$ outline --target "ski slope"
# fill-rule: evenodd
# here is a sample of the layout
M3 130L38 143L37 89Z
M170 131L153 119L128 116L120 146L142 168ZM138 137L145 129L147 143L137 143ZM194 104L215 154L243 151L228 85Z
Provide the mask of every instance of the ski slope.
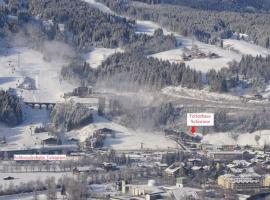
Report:
M59 79L59 73L63 64L67 64L60 59L48 62L43 59L43 54L37 51L27 47L8 47L0 46L0 88L6 90L10 88L14 88L17 94L22 97L24 101L39 102L54 102L65 101L62 97L65 92L70 92L75 87ZM31 128L34 133L34 128L50 122L50 112L45 109L33 109L27 106L23 106L23 123L13 128L8 127L3 124L0 124L0 135L1 137L5 136L7 141L8 145L1 145L0 150L37 148L41 147L41 141L49 137L47 133L31 134ZM17 88L18 84L22 83L22 82L25 77L29 77L34 80L36 88L32 90Z
M101 65L101 63L105 60L111 55L119 52L123 52L123 50L119 48L112 49L108 48L95 48L90 52L85 54L84 57L86 62L90 64L90 67L95 68L96 68Z
M114 14L114 12L109 8L103 4L95 1L96 0L81 0L87 3L92 7L96 8L105 13L112 14Z
M45 102L55 102L63 100L62 96L66 92L73 91L71 90L75 87L63 81L60 80L59 75L61 68L64 65L68 63L60 60L56 61L48 62L43 59L43 54L30 48L26 47L14 47L10 48L7 48L1 51L0 58L0 88L7 90L9 88L17 88L17 85L21 83L25 77L29 77L35 80L35 85L37 88L37 90L33 90L17 89L18 94L23 97L24 101Z
M233 49L237 51L241 54L246 55L250 55L255 56L260 55L264 57L270 55L270 50L260 46L253 44L247 42L243 40L229 39L225 39L224 42L224 47L229 49Z

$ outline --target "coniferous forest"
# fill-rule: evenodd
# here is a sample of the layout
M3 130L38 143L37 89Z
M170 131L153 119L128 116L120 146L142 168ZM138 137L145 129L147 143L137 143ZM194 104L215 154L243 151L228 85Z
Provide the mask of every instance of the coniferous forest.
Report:
M20 124L18 123L22 122L22 112L21 105L17 97L8 93L9 92L4 91L0 91L0 122L2 122L10 126L14 126Z

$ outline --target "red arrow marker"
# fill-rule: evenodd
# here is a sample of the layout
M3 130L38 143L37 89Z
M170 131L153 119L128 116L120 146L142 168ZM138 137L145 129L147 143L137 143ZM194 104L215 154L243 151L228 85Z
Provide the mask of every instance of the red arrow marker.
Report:
M193 125L191 128L191 132L194 136L195 135L196 129L195 125L194 127Z

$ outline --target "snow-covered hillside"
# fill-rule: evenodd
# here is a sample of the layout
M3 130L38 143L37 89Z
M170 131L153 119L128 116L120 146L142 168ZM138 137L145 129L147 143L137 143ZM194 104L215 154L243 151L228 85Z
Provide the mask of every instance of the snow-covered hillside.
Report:
M264 57L268 55L270 55L270 50L260 46L253 44L247 42L243 40L229 39L225 39L224 42L224 47L229 49L233 49L237 51L242 54L255 56L260 55Z
M109 8L101 3L97 2L94 0L81 0L87 3L91 6L98 9L103 12L105 13L114 14L114 12Z
M84 55L84 57L87 63L89 63L92 68L96 68L106 59L111 55L118 52L123 52L123 50L119 48L114 49L104 48L94 48L92 51Z
M141 34L153 35L155 30L161 28L158 24L154 23L151 21L136 20L136 33ZM168 35L172 33L170 32L165 29L163 29L164 34L167 35Z
M50 120L49 116L50 114L48 110L44 109L40 110L41 109L33 109L29 107L25 106L24 108L23 106L24 121L22 124L13 128L8 127L2 124L0 124L0 130L1 136L6 138L8 145L2 145L0 148L2 150L15 149L19 149L38 148L42 146L40 141L49 137L47 133L42 133L34 134L34 127L38 127L48 123Z
M84 141L88 137L92 135L94 131L103 128L108 128L116 131L115 138L107 138L105 142L104 147L112 148L118 150L123 150L140 149L143 142L143 148L156 149L161 149L163 150L169 148L177 148L177 143L165 137L164 133L156 132L149 132L131 129L111 121L105 119L105 118L95 115L94 119L94 123L91 124L79 130L71 131L67 133L67 137L79 139L80 141Z
M232 133L221 133L209 134L205 136L204 135L203 141L204 143L208 143L216 145L229 145L236 144L244 146L245 145L259 145L263 146L265 144L270 144L270 130L263 130L261 131L257 131L253 133L246 133L242 134ZM236 139L233 139L234 134L235 135L239 135Z
M189 61L183 61L187 64L192 68L204 72L206 72L211 69L215 69L218 70L224 67L227 67L229 62L236 61L240 61L243 54L260 55L265 56L270 55L270 51L264 48L257 45L251 44L247 42L230 39L231 40L225 40L224 43L225 48L221 48L216 46L203 43L188 37L184 37L176 33L170 32L163 28L164 34L171 34L173 33L176 37L179 44L181 44L179 48L166 51L155 54L150 56L163 60L167 60L171 62L183 62L182 56L184 48L191 49L193 45L196 45L200 51L206 54L211 53L219 54L219 58L196 58ZM154 34L154 30L158 28L162 28L158 24L148 21L137 21L138 33L145 33L150 35ZM231 47L232 47L240 52L232 51ZM226 48L229 46L231 48Z
M150 56L163 60L167 60L173 63L174 62L176 63L183 62L182 54L184 53L183 49L187 48L191 49L193 45L197 45L199 50L205 54L214 53L219 55L219 58L195 58L191 60L184 62L192 68L202 72L206 72L212 69L218 70L224 67L228 67L229 62L236 61L240 61L243 54L250 54L254 56L259 55L265 56L270 55L270 51L264 48L257 45L252 44L245 41L241 41L233 39L224 40L224 47L226 48L221 48L214 45L211 45L200 42L192 38L184 37L174 32L172 32L151 21L136 20L137 29L136 33L140 34L144 34L153 35L155 30L159 28L162 28L165 35L173 34L176 36L177 40L180 45L179 48L166 51L155 54ZM110 8L93 0L84 0L84 1L106 13L115 14ZM232 48L236 50L237 51L233 51Z

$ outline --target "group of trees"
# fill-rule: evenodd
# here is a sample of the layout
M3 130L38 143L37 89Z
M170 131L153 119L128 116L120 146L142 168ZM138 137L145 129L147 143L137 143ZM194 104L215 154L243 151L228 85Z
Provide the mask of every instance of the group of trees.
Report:
M87 64L73 63L62 69L61 73L64 79L72 78L78 80L80 80L82 85L93 84L99 84L126 89L135 88L161 88L172 85L178 86L179 85L190 88L202 88L202 77L201 73L191 69L183 63L179 64L172 64L167 61L161 61L155 58L146 58L143 54L132 52L133 53L128 52L126 53L118 53L113 55L104 61L99 68L93 69Z
M129 50L141 51L148 54L166 50L176 47L176 41L174 36L166 36L162 35L149 36L140 34L136 34L135 22L132 20L102 12L96 8L89 6L86 2L73 0L71 1L66 0L60 1L54 0L38 1L34 0L29 2L29 13L33 16L39 16L41 20L52 20L53 23L42 28L42 31L46 38L51 40L54 39L64 41L78 49L88 51L94 46L111 48L120 47ZM59 30L59 24L63 24L65 30Z
M186 125L186 114L192 112L210 112L215 114L215 122L213 127L204 127L198 131L203 133L228 132L239 132L241 133L252 132L260 130L266 130L270 129L270 124L268 120L270 116L266 110L260 111L260 110L252 112L239 111L236 115L229 115L233 111L229 109L221 109L219 108L215 109L200 107L202 108L195 108L181 107L177 106L177 103L168 102L168 100L159 96L159 101L154 100L147 106L136 97L128 97L120 96L112 98L109 102L108 110L105 116L111 119L117 119L122 124L134 128L140 127L147 130L162 130L168 128L179 130L186 130L190 129Z
M14 126L17 125L21 122L22 122L22 118L23 118L21 105L18 98L16 96L12 95L5 91L0 91L0 121L10 126Z
M34 16L39 15L42 20L52 20L56 27L60 23L65 24L66 33L70 33L66 40L71 40L73 45L81 49L89 49L93 44L98 45L105 47L116 47L126 43L130 40L134 32L133 24L126 19L117 16L104 13L95 8L91 7L86 3L82 1L72 0L64 0L60 1L54 0L38 0L40 1L33 0L29 0L29 11L33 17ZM54 24L51 29L54 30Z
M178 118L180 114L180 110L174 107L172 103L168 102L155 102L156 105L148 106L144 106L138 99L121 96L110 99L108 109L106 116L109 118L121 118L120 123L127 125L133 128L142 127L140 128L148 129L153 130L151 129L161 128L165 126L170 125L175 122Z
M177 42L175 36L171 34L172 35L164 35L163 30L161 29L157 29L154 33L154 35L152 36L144 34L136 34L131 42L125 45L124 48L127 51L139 52L145 55L148 55L164 51L178 47L177 46Z
M266 57L259 56L253 57L251 55L247 55L242 57L241 61L239 63L235 62L231 63L229 68L224 68L218 72L212 70L207 74L209 83L213 91L221 91L226 92L233 88L240 87L244 88L249 87L254 89L254 91L260 90L264 88L269 82L270 70L269 65L270 67L270 56ZM215 84L211 84L211 80L215 82ZM217 86L221 88L212 87Z
M189 5L189 2L196 2L194 1L187 1L181 0L178 6L166 4L157 4L149 6L142 5L138 3L130 1L130 3L126 3L126 1L106 0L99 0L118 13L142 20L150 20L160 24L164 27L185 36L194 36L200 41L208 43L212 43L216 41L216 38L227 38L231 37L233 32L240 33L244 33L248 35L250 40L254 41L255 43L269 48L269 38L270 26L269 13L243 13L228 11L218 11L198 9L194 9L182 5ZM205 0L203 1L195 1L200 3L203 5L207 6L207 1L211 0ZM260 5L262 6L270 3L259 3L254 1L253 5Z
M52 125L53 124L55 128L62 130L67 131L74 129L79 128L93 122L93 114L91 110L85 106L81 104L73 104L68 102L68 103L57 104L53 110L51 114Z
M25 22L28 22L30 16L29 16L27 11L26 9L26 5L23 0L21 2L14 0L4 0L0 5L0 37L2 37L7 35L10 33L18 32L19 30L19 26Z

